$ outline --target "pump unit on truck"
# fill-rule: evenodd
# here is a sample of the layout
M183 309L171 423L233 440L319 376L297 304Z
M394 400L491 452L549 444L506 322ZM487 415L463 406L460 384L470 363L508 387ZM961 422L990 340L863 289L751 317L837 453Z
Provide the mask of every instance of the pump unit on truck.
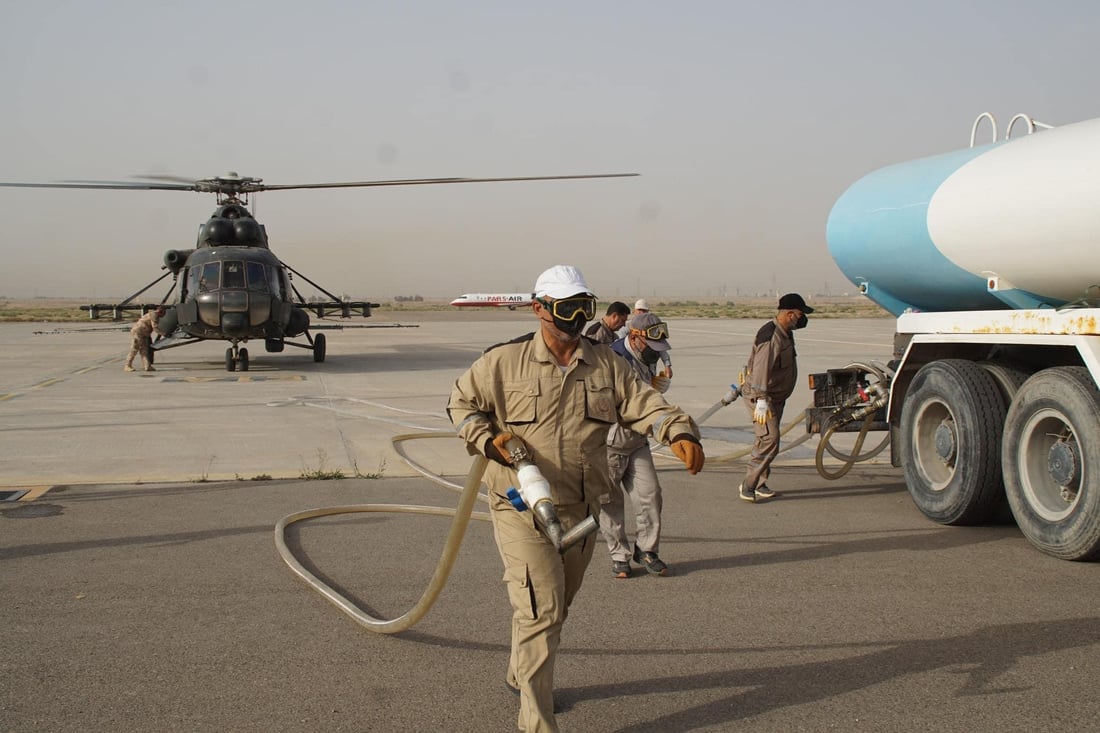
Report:
M812 377L816 407L806 415L811 431L826 433L835 427L890 430L892 463L901 467L912 499L927 517L944 524L979 524L1013 517L1024 535L1042 551L1061 558L1081 561L1100 557L1100 183L1100 118L1054 128L1017 114L1000 140L995 119L986 112L973 125L970 148L880 169L857 181L839 198L829 216L826 234L830 252L841 270L872 300L898 317L893 360L883 369L853 366ZM973 138L986 117L993 128L993 142L976 146ZM1028 134L1012 136L1013 123L1023 121Z

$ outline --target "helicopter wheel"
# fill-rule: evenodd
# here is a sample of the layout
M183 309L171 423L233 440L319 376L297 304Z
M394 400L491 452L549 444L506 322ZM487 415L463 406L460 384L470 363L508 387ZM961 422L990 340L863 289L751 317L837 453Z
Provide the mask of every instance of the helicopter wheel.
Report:
M234 357L233 350L232 346L226 350L225 360L226 370L233 373L236 369L236 363Z
M325 361L326 351L326 342L324 334L319 334L314 337L313 350L313 361L319 363Z
M247 348L241 348L239 351L239 371L249 371L249 356Z

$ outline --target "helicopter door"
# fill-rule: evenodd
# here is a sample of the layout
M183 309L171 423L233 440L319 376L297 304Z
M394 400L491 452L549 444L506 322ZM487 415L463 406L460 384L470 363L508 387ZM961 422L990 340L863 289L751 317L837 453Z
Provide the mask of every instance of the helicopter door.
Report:
M262 325L271 319L271 296L269 290L266 268L264 264L259 262L247 262L246 267L249 296L249 312L250 322L253 327Z

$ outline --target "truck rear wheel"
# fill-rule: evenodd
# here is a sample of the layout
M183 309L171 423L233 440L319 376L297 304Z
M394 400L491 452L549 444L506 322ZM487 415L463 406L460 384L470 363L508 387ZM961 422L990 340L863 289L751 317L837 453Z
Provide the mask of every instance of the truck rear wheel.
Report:
M1000 389L1007 410L1019 389L1030 375L1026 370L1011 363L995 361L981 361L979 365L992 376ZM1015 524L1015 520L1008 502L1002 483L1002 489L997 493L996 504L991 514L990 520L995 523L1003 525Z
M979 524L992 518L1003 495L1000 462L1002 428L1006 411L1006 402L994 378L978 364L966 360L946 359L925 364L915 376L905 397L901 417L901 447L903 471L910 494L920 511L935 522L952 525Z
M1100 392L1085 367L1058 367L1044 370L1029 378L1019 390L1006 418L1002 459L1007 498L1021 531L1038 548L1056 557L1072 560L1088 560L1100 555L1100 438L1096 435L1100 421Z

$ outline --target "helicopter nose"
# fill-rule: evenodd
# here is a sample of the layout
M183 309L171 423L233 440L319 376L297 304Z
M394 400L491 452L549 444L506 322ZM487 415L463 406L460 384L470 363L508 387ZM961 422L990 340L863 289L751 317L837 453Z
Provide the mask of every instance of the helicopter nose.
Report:
M247 313L231 312L233 313L223 313L221 319L221 329L224 334L231 336L243 336L248 334L248 322Z

